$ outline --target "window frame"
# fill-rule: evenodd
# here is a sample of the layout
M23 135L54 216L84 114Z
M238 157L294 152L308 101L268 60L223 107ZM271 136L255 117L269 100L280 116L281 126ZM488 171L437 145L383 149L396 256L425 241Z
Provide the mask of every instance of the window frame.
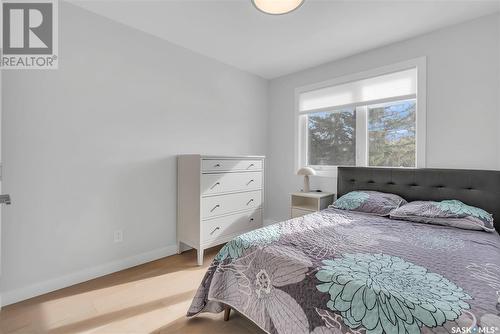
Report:
M307 165L307 117L302 116L312 113L337 111L344 108L353 107L356 109L356 166L368 166L368 134L367 129L368 123L367 106L382 104L412 99L416 99L416 130L415 134L416 138L416 168L424 168L426 164L426 71L426 57L421 57L385 66L362 72L339 77L334 79L310 85L301 87L295 89L295 169L297 170L303 166L307 166L313 168L319 176L333 177L337 176L337 166L329 165ZM416 94L406 95L346 105L308 110L304 112L300 112L299 107L299 98L300 94L310 91L351 82L411 69L416 67L417 73L417 89ZM395 167L398 168L409 168L407 167Z

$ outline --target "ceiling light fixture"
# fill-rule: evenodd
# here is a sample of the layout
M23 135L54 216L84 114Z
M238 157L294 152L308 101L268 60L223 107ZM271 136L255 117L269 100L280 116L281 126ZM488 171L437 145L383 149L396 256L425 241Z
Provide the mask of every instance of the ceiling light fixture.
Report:
M256 8L264 13L273 15L277 15L286 14L291 12L295 10L301 6L305 0L252 0L252 2Z

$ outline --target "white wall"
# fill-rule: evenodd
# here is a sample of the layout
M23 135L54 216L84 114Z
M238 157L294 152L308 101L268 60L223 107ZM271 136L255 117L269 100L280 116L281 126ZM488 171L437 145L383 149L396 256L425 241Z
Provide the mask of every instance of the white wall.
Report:
M497 76L497 92L498 102L499 110L500 108L500 64L497 68L498 75ZM500 14L498 15L497 32L498 40L500 40ZM497 41L497 51L500 56L500 41ZM498 163L500 167L500 154L498 154L498 159L499 159ZM500 129L500 116L499 118L498 129ZM500 146L500 133L499 135L499 148Z
M176 212L176 153L232 154L266 154L267 81L99 16L67 3L60 2L60 53L59 69L52 71L5 71L3 81L3 129L4 191L12 195L13 204L3 209L2 266L1 287L5 304L10 302L142 261L168 254L175 250ZM113 230L123 229L125 240L121 243L113 243Z
M281 220L289 216L289 193L300 189L302 179L294 174L294 90L298 87L422 56L427 56L427 126L426 155L427 167L500 169L500 102L498 96L500 81L500 50L499 15L492 15L408 40L276 79L270 81L269 102L269 114L268 171L269 177L267 198L271 206L267 211L268 219ZM336 190L336 179L315 177L313 183L325 190Z
M1 239L2 231L2 217L1 212L3 208L0 205L0 279L2 275L1 259L2 243L2 237ZM2 111L2 93L1 95L2 87L2 83L3 71L0 70L0 127L1 129L2 117L1 119ZM2 155L1 150L1 143L2 139L1 132L0 130L0 164ZM2 178L0 175L0 192L3 193L2 190ZM0 291L0 310L1 312L2 302L2 296ZM2 169L2 167L1 166L0 169L0 173Z

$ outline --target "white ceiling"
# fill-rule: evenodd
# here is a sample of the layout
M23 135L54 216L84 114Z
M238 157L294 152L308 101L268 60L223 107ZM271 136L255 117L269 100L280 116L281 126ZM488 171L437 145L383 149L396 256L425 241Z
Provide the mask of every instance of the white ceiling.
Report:
M411 1L399 0L388 1L366 0L308 0L296 11L286 15L274 16L264 14L256 10L249 0L197 0L131 1L90 1L76 0L72 2L86 9L212 58L266 78L273 78L361 52L495 12L500 11L500 0L485 1L477 0L462 1L432 0Z

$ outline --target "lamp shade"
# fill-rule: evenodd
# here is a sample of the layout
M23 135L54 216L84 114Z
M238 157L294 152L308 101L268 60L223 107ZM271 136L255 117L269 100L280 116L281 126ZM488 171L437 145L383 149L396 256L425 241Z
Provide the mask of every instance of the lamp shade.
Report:
M313 169L309 167L302 167L297 171L297 175L304 175L308 176L312 175L316 175L316 171Z

